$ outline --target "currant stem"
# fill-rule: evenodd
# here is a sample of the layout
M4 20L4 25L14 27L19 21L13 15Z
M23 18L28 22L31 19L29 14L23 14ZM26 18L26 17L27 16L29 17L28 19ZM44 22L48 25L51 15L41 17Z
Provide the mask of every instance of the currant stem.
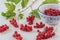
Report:
M37 1L39 0L35 0L34 2L33 0L33 3L25 9L19 12L21 13L28 9L29 7L32 8L32 5Z

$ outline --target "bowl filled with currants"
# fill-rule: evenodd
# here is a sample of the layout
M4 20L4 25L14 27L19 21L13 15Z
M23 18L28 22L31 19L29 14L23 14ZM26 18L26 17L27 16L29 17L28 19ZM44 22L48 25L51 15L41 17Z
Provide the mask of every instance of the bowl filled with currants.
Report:
M38 8L39 14L42 20L51 25L57 25L60 21L60 5L58 4L45 4L43 5Z

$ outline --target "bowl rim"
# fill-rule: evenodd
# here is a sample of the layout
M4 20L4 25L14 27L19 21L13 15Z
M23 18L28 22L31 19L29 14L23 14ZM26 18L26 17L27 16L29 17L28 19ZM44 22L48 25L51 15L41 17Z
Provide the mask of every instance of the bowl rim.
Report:
M39 10L40 7L44 5L42 5L38 7L39 15L40 14L42 14L49 17L60 17L60 15L56 16L49 16L43 13ZM43 4L46 5L60 5L60 4Z

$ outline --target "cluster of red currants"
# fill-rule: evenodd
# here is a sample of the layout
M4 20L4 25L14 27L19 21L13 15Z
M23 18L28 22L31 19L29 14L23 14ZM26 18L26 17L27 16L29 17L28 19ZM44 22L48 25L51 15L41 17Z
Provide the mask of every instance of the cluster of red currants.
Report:
M35 18L35 16L28 16L26 19L29 25L32 25Z
M33 27L36 28L42 28L46 25L45 24L44 25L41 21L39 25L39 23L35 23L37 24Z
M13 37L17 40L22 40L22 37L16 30L13 35Z
M56 35L55 34L53 27L46 27L44 32L40 32L42 31L38 30L38 35L36 36L36 40L41 40L50 38Z
M18 28L18 26L17 22L13 17L10 21L11 24L16 28Z
M8 29L10 28L5 24L5 25L0 26L0 32L3 32L7 30Z
M21 24L20 26L20 30L28 32L32 31L32 26L26 25Z
M60 15L60 11L55 9L50 8L50 9L45 10L44 13L45 14L49 16L56 16Z

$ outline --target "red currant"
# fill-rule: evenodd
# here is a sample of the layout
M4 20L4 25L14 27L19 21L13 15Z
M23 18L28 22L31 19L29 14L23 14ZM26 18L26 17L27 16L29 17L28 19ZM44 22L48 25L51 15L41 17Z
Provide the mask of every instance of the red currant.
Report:
M36 23L37 24L33 27L36 28L42 28L46 25L45 24L44 25L41 21L40 24Z
M46 10L43 12L47 15L52 16L56 16L60 15L60 11L55 9L50 9L52 8Z
M32 31L32 26L26 25L21 24L20 26L20 30L28 32Z
M10 23L16 28L18 28L18 25L16 19L15 20L14 18L10 20Z
M16 40L22 40L22 38L20 34L16 31L15 31L13 35L14 38L16 38Z
M40 32L42 31L38 30L38 35L36 36L36 40L41 40L50 38L56 35L55 34L53 27L49 27L47 26L44 32Z
M26 19L28 23L28 24L32 25L35 18L35 16L28 16Z
M3 32L7 30L8 29L10 28L5 24L5 25L0 26L0 32Z

